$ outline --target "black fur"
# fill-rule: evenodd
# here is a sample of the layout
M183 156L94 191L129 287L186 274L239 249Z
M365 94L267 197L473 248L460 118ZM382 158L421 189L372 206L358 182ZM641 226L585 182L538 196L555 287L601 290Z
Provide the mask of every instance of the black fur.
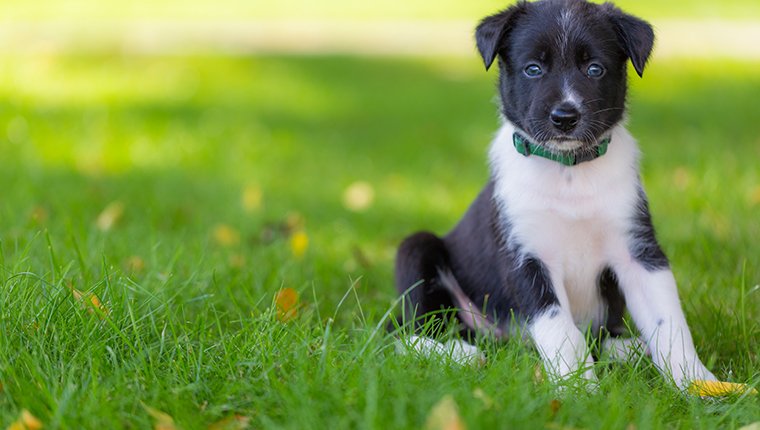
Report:
M454 303L447 286L442 284L437 275L439 271L450 270L461 289L472 303L474 309L478 310L501 331L505 331L512 318L523 320L558 302L551 284L548 271L540 260L522 252L519 245L513 241L508 243L509 227L499 220L497 207L492 199L493 183L489 182L470 207L462 219L450 233L441 239L429 233L418 233L407 238L400 246L396 261L396 286L401 295L409 290L406 302L409 307L404 311L409 315L422 315L426 312L436 311L454 306L461 309L466 304ZM417 327L429 320L423 319L416 322Z
M580 0L544 0L533 3L521 2L501 12L483 19L476 29L477 46L487 69L498 58L500 72L499 83L502 110L507 119L526 132L530 138L540 144L547 140L578 140L592 147L604 134L621 120L625 106L627 59L631 60L637 72L642 74L652 48L653 34L648 24L619 10L610 4L599 5ZM512 318L523 321L558 303L548 270L540 259L525 252L515 237L510 237L511 227L503 209L494 200L494 183L492 178L453 230L441 238L426 232L411 235L400 246L396 261L396 285L400 294L407 294L404 323L414 320L414 327L418 328L430 321L432 312L458 309L460 320L464 309L473 309L499 333L505 333ZM656 242L643 191L631 234L631 253L649 269L667 266L667 261ZM612 270L605 269L599 273L599 291L607 306L607 331L614 335L622 334L625 303ZM578 124L552 124L552 115L568 113L570 107L578 117ZM567 86L583 100L579 106L566 106ZM540 78L527 76L525 68L531 65L539 65L542 71ZM589 76L589 65L598 65L605 70L600 76Z
M656 238L655 230L652 222L647 199L643 189L639 189L637 208L630 233L629 244L630 251L633 257L643 265L648 271L654 271L664 269L669 267L669 262L667 257L662 250Z
M626 97L626 60L630 58L637 72L642 74L653 45L654 37L652 29L646 22L624 13L610 4L599 5L580 0L545 0L536 3L521 2L501 12L483 19L476 30L476 43L487 69L498 56L500 69L499 86L502 111L506 118L525 131L537 142L552 140L578 140L593 146L602 138L602 134L622 119ZM558 109L568 109L567 103L563 103L563 93L566 86L585 97L577 108L578 124L570 130L559 129L551 122L550 114ZM604 74L598 78L590 78L586 73L592 63L604 67ZM524 70L531 65L539 65L544 74L538 79L527 76ZM565 46L573 46L573 51L569 53Z
M600 292L607 305L607 316L604 328L611 336L620 336L625 334L626 329L624 321L625 305L625 300L619 288L617 279L614 273L610 268L607 268L600 273L599 284Z

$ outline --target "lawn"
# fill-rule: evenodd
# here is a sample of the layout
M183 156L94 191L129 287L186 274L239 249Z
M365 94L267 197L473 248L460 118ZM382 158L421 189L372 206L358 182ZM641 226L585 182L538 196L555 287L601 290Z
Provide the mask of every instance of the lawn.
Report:
M223 57L62 56L3 56L0 68L0 327L0 427L9 425L26 408L49 428L148 428L170 415L178 428L191 429L249 421L250 428L421 428L438 401L453 401L468 428L735 428L760 420L760 396L707 400L685 396L663 381L646 358L628 365L597 364L601 380L597 393L558 393L535 375L539 356L526 344L481 342L490 359L482 368L461 367L447 361L395 355L393 341L380 327L395 304L392 269L395 246L407 233L424 228L443 233L456 222L487 178L485 152L498 123L493 99L494 73L486 74L477 58ZM671 259L697 348L707 365L722 379L760 386L760 167L760 63L707 63L659 60L632 83L629 126L643 148L643 174L661 242ZM290 314L282 308L294 290L299 296Z

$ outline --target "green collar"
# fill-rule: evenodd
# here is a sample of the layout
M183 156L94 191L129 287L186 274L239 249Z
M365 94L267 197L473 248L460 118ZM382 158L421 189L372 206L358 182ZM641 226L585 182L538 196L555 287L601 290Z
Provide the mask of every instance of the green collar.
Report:
M536 155L559 163L566 166L574 166L583 162L590 161L602 156L606 153L611 139L608 137L604 139L590 152L577 153L573 152L563 154L554 152L542 146L533 143L517 132L513 133L513 142L517 152L527 157L531 155Z

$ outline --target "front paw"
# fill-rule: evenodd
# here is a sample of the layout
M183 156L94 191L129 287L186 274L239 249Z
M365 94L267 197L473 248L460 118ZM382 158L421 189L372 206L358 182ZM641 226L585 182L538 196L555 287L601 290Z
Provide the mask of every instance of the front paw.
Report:
M686 390L691 386L693 381L716 381L718 380L713 373L708 370L698 359L692 365L688 366L682 365L678 367L673 367L672 376L675 383L679 389Z

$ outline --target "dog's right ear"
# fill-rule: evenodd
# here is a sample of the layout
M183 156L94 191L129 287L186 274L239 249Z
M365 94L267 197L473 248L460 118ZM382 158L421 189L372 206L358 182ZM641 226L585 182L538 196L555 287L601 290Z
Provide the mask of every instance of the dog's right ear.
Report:
M482 20L477 27L475 33L477 46L485 65L487 71L497 56L499 49L514 23L515 17L525 10L526 2L520 0L520 2L496 14L487 17Z

